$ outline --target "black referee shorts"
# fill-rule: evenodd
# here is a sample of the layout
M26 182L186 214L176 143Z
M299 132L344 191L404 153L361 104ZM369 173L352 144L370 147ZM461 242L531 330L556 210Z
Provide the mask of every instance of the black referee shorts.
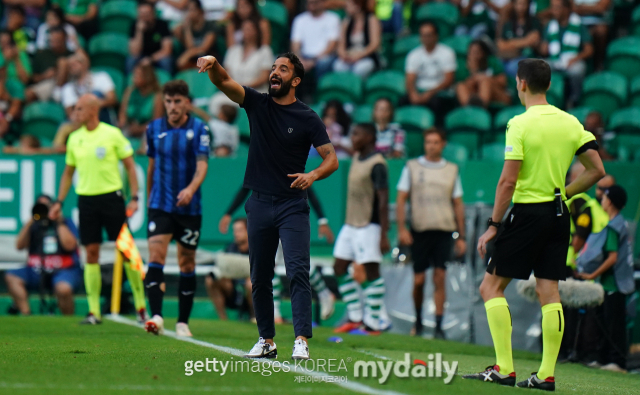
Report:
M422 273L430 267L436 268L446 269L445 263L451 259L453 244L452 232L436 230L430 230L418 232L412 230L413 243L411 247L411 251L413 262L414 273Z
M79 224L79 229L81 244L85 245L103 242L103 229L105 229L109 241L115 241L126 219L125 204L120 190L115 192L92 196L78 196Z
M495 274L502 277L528 280L532 271L536 278L555 280L566 280L566 263L570 238L570 216L567 207L563 204L564 214L558 218L555 202L530 204L515 204L505 221L495 241L494 252L490 259L486 271L491 274Z

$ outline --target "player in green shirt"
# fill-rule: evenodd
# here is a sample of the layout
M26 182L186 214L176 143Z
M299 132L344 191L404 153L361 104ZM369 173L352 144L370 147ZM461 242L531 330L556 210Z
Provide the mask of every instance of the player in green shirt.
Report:
M57 200L50 209L50 216L54 219L60 215L60 210L72 184L73 175L77 170L78 178L75 190L78 196L80 239L85 249L87 262L84 269L85 284L90 313L82 323L97 324L101 322L100 302L101 280L99 257L103 228L106 229L109 241L115 241L126 219L126 213L133 214L138 208L138 185L133 157L133 150L130 143L119 129L99 121L100 101L94 94L85 94L78 101L74 109L75 120L83 126L71 134L67 143L66 166L60 181ZM134 296L139 314L146 314L140 310L144 308L144 295L140 276L135 277L134 273L125 265L129 279L135 289ZM130 183L131 199L125 211L125 206L122 191L123 184L118 167L119 160L123 162Z
M496 353L496 363L482 372L462 377L512 386L517 382L513 364L511 342L512 327L511 316L504 291L513 278L528 279L533 270L536 280L536 289L542 308L542 324L543 354L540 369L528 379L517 383L519 387L555 390L554 370L564 330L563 317L557 281L566 279L566 260L570 237L570 214L563 201L567 198L589 189L606 173L598 153L594 135L586 131L576 118L547 103L546 95L551 79L550 65L540 59L526 59L519 62L516 80L518 95L522 104L526 107L526 112L511 119L507 127L504 167L497 187L492 216L488 221L488 229L478 242L478 250L482 259L486 254L486 244L496 237L494 250L480 288ZM565 190L565 178L575 154L586 168ZM512 200L514 204L503 224L502 220Z

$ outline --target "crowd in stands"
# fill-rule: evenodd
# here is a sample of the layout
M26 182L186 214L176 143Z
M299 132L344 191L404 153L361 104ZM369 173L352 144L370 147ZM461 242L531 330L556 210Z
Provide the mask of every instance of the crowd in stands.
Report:
M435 125L446 129L452 137L449 153L460 152L459 158L490 158L491 145L503 143L505 120L524 111L517 101L515 77L518 61L529 56L546 58L554 71L549 102L575 114L583 123L590 119L599 139L604 159L640 160L640 127L631 120L640 113L640 7L632 0L415 0L411 1L377 0L150 0L2 0L0 28L0 134L5 152L63 152L65 138L77 127L73 118L73 106L82 93L93 92L101 99L101 120L119 126L140 152L144 152L144 130L148 121L163 114L160 85L173 78L185 79L191 87L194 114L209 121L212 131L212 153L222 156L246 153L249 130L244 112L213 88L205 76L197 76L194 66L199 55L215 54L236 81L265 93L274 55L289 50L300 56L307 72L298 96L322 115L340 156L350 155L349 138L351 120L376 123L379 149L391 158L416 156L422 149L415 134ZM41 148L25 149L20 135L29 135L28 141Z

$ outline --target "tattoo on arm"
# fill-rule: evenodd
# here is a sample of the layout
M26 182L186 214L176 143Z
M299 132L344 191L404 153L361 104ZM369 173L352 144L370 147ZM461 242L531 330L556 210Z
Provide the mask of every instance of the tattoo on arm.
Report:
M319 147L319 152L323 158L331 154L335 154L335 151L333 145L330 143Z

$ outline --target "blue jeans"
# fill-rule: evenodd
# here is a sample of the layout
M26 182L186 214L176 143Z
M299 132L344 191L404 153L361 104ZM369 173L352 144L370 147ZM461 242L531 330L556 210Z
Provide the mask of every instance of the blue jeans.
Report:
M402 3L394 2L393 7L392 14L390 18L386 20L382 20L381 22L383 33L391 33L398 34L402 30L404 21L403 16L403 8Z
M260 337L271 340L275 335L273 295L272 279L274 275L275 257L279 242L281 240L287 276L290 282L291 301L295 336L312 337L312 295L309 277L310 265L310 237L309 206L306 198L285 198L267 195L254 191L245 205L248 224L249 252L254 309Z
M67 269L61 269L57 270L53 273L51 286L54 290L58 282L67 282L73 290L76 290L82 282L83 272L78 266L74 266ZM20 278L24 281L26 288L30 290L38 290L40 286L40 273L35 268L28 266L21 268L8 271L7 273Z

